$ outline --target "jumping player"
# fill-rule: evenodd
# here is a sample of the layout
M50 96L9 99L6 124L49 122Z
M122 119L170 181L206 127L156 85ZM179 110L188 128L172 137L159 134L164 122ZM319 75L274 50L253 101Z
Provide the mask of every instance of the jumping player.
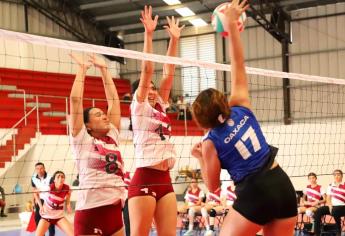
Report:
M214 191L220 187L220 174L221 168L226 169L235 183L237 198L234 203L233 208L225 218L219 236L240 235L254 235L263 227L265 236L275 235L288 236L293 235L297 212L297 206L294 188L289 178L275 160L277 149L268 145L262 132L258 122L253 114L250 102L248 84L246 77L243 49L237 22L242 13L248 8L246 1L233 0L224 11L227 30L229 34L229 44L231 63L231 93L230 100L222 93L214 89L206 89L198 95L192 106L194 118L200 127L208 131L202 143L195 144L191 152L199 161L203 178L209 190ZM270 189L275 191L266 191Z
M73 155L76 161L80 181L74 223L75 235L114 235L118 236L123 235L122 204L126 198L126 192L123 179L124 168L119 146L120 108L120 103L116 88L106 64L103 58L92 55L89 61L85 62L77 57L72 56L79 66L71 91L70 98L70 125L71 143ZM108 111L105 114L101 109L94 107L83 109L83 98L85 77L87 70L93 65L100 70L107 100Z
M158 92L152 81L154 69L153 63L149 61L142 61L141 75L136 87L131 105L131 114L133 134L133 142L135 146L136 170L130 184L128 191L131 236L144 236L148 235L150 230L153 219L154 219L158 235L171 236L176 235L177 211L176 197L171 182L169 170L174 166L176 154L174 146L170 141L170 121L165 111L168 106L168 100L173 81L175 68L174 65L165 64L163 70L163 75ZM152 37L158 21L158 15L152 20L152 8L146 6L141 15L141 21L145 27L144 40L144 53L152 53ZM165 27L170 37L167 56L176 56L180 33L183 27L179 27L179 21L173 18L167 18L169 25Z

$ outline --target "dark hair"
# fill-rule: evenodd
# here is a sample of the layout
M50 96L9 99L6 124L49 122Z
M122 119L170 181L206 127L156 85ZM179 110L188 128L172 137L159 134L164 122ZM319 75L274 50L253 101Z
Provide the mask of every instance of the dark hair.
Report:
M83 116L84 124L90 123L89 122L89 114L90 110L91 110L96 107L87 107L89 108L85 108L83 111Z
M337 172L341 174L342 177L343 175L343 174L342 170L338 169L337 169L333 171L333 175L334 174Z
M42 162L38 162L35 164L35 168L36 167L40 165L44 167L45 167L43 163Z
M312 176L316 178L317 178L317 176L314 172L310 172L308 175L308 179L311 175Z
M140 81L140 79L137 80L132 83L131 90L132 94L134 94L137 89L138 89ZM154 86L155 87L156 87L154 83L151 81L151 82Z
M228 103L227 98L224 94L217 90L212 88L201 91L195 100L192 105L192 110L193 116L199 125L204 128L213 128L223 123L218 119L218 118L221 113L223 119L227 119L230 115L230 111Z
M65 176L65 173L61 171L57 171L53 174L52 178L54 182L56 175L60 174L64 174L62 175Z

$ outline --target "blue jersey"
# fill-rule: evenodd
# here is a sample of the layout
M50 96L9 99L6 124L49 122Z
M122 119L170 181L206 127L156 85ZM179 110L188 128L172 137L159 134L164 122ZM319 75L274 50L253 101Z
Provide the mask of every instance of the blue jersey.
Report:
M222 169L226 169L230 175L233 181L238 182L248 175L257 171L265 164L269 157L270 148L264 137L258 122L252 111L247 108L238 106L231 107L231 113L230 118L226 120L223 124L209 131L204 140L210 139L214 143Z

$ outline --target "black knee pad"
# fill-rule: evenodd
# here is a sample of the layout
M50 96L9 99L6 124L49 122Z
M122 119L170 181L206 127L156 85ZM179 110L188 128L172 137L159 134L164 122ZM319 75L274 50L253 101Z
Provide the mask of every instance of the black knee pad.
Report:
M217 213L214 209L211 209L209 214L211 218L212 217L215 217Z

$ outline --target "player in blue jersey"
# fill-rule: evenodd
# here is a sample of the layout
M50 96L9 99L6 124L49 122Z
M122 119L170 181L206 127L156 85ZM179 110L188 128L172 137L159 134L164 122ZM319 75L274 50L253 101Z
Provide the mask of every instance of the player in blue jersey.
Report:
M263 227L265 236L270 235L274 236L278 235L282 236L293 235L297 212L297 206L294 188L288 176L279 166L275 159L278 149L268 145L252 110L249 97L249 91L244 62L244 54L237 23L238 18L248 7L246 1L234 0L225 10L226 21L229 34L229 43L231 63L231 93L230 100L222 93L214 89L206 89L199 94L192 106L194 118L200 127L208 131L202 143L195 144L191 153L199 160L204 181L210 191L214 191L220 187L220 169L227 169L235 183L237 198L234 203L233 208L225 218L220 234L221 236L254 235Z

